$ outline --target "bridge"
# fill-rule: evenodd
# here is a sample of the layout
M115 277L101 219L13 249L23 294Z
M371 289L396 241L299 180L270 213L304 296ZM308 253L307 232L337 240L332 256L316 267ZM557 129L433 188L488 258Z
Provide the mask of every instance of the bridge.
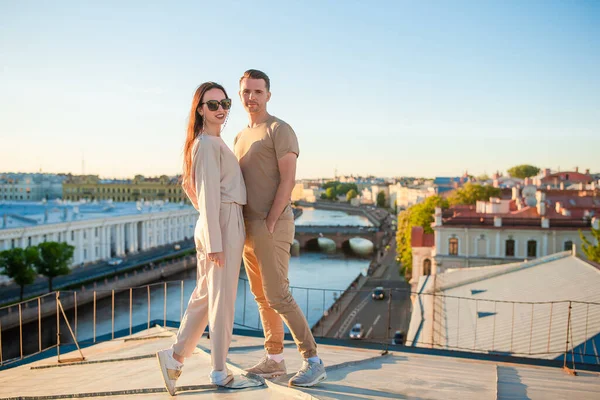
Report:
M385 233L374 227L342 226L296 226L295 238L299 241L300 248L313 248L313 246L317 246L316 242L319 237L325 237L334 241L338 249L342 249L347 248L350 239L358 237L368 239L378 248Z

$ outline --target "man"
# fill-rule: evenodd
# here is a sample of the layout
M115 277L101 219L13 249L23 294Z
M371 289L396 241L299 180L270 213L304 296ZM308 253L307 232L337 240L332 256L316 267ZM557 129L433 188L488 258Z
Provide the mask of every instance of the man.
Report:
M288 327L304 360L302 368L289 380L290 385L308 387L326 379L325 367L317 355L317 346L306 319L290 293L288 275L290 248L294 238L295 227L290 198L295 182L296 163L299 152L298 141L292 128L285 122L269 114L266 107L271 96L269 78L265 73L257 70L247 70L240 80L240 97L249 118L249 125L236 136L234 143L234 152L240 163L247 190L247 205L243 207L246 227L246 239L243 258L251 289L257 303L264 331L266 355L259 363L246 371L268 378L287 374L283 357L284 321Z

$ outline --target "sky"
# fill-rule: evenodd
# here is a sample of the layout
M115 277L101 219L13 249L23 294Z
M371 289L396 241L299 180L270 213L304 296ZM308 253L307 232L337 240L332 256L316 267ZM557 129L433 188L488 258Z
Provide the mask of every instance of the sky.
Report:
M351 1L132 1L0 1L0 171L85 173L111 177L174 175L180 172L184 137L191 100L197 85L209 80L223 83L234 103L222 136L229 146L248 120L237 93L239 77L249 68L261 69L270 76L272 97L267 111L292 125L300 142L297 178L333 177L336 170L339 175L414 176L446 176L491 173L525 163L555 170L589 169L600 173L600 1Z

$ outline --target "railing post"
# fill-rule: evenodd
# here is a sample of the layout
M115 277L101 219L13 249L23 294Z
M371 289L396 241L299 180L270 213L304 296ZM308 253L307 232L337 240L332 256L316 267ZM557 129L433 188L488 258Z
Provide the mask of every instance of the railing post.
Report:
M111 292L111 339L114 339L114 320L115 308L114 299L115 301L114 294L114 288Z
M147 285L147 297L148 303L147 320L147 329L150 329L150 287L151 286Z
M0 320L0 366L3 365L2 345L2 327L1 318Z
M511 334L510 349L510 353L512 353L513 344L514 330L514 316L515 304L513 301L512 305L512 309L511 326Z
M532 337L533 330L534 314L534 303L532 303L531 315L530 334L529 350L528 354L531 355Z
M547 351L548 355L550 352L551 334L552 323L553 309L553 302L551 302L551 307L550 311L549 324L548 338Z
M74 332L75 339L77 342L78 332L78 312L77 293L78 292L74 291L74 304L75 308L74 313L74 328L75 334Z
M388 317L386 333L386 338L385 336L386 344L386 349L389 344L391 327L391 316L392 296L392 291L393 290L389 289L388 308Z
M494 301L494 314L493 327L492 346L491 350L492 352L494 351L495 343L495 333L496 319L497 301Z
M60 293L58 290L56 293L56 325L57 345L57 358L60 359L60 328L59 311Z
M23 338L22 319L22 303L19 303L18 307L19 313L19 334L20 354L20 358L23 359Z
M41 297L38 297L38 343L38 349L40 353L42 350L41 328Z
M473 350L477 349L476 348L477 331L478 321L478 300L476 300L476 304L475 319L475 324L474 339Z
M568 312L567 326L566 333L565 350L563 364L563 368L568 370L567 363L568 346L569 342L569 334L571 319L571 310L572 306L571 301L569 301Z
M163 328L167 327L166 326L167 314L167 283L165 280L164 285L164 306L163 310L164 314L163 323Z
M93 295L93 343L96 343L96 314L97 298L97 294L96 290L94 290Z
M586 312L586 321L585 334L585 338L583 352L583 359L585 363L585 357L587 354L586 347L587 349L588 333L588 326L589 308L590 304L588 302Z
M184 282L185 281L181 280L181 287L180 306L180 323L182 322L183 316L184 290Z
M246 325L245 321L246 317L246 287L247 283L248 282L244 281L244 296L243 313L243 323L244 327Z
M129 333L130 337L132 334L132 292L133 288L131 287L130 286L130 290L129 309L129 322L130 326Z
M457 336L456 343L456 347L458 350L459 346L459 336L460 318L460 297L458 297L457 300L458 300L457 313L457 333L456 338Z

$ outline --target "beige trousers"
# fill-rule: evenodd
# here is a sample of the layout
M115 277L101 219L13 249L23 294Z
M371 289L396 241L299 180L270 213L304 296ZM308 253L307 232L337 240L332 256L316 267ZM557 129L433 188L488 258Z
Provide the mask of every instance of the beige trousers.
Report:
M290 250L294 237L295 229L293 216L290 212L288 217L284 215L277 222L272 235L267 229L265 220L246 220L247 235L244 250L244 263L251 290L257 302L265 337L265 348L268 354L279 354L283 352L284 329L283 322L287 325L301 354L305 358L317 356L317 346L304 314L290 293L288 275Z
M225 257L225 267L220 267L209 260L201 238L196 237L197 261L197 283L189 301L188 306L182 320L173 348L175 353L184 357L188 357L192 354L208 323L211 343L211 354L213 370L222 371L226 369L226 359L232 336L237 288L245 236L244 222L242 212L242 206L235 203L221 203L219 220Z

